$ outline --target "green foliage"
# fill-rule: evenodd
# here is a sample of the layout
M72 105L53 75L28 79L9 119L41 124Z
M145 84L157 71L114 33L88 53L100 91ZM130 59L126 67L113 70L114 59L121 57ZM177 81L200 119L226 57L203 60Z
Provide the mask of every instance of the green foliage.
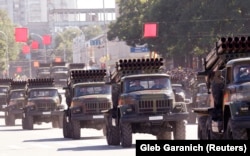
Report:
M8 53L9 61L13 61L17 59L18 58L19 50L18 44L15 42L14 33L14 26L10 19L5 11L1 10L0 11L0 49L0 70L2 71L6 69L6 63L5 65L6 57L6 52Z
M108 40L112 40L117 38L124 41L131 46L147 43L151 51L156 51L165 57L174 57L178 61L183 62L183 56L190 55L200 56L206 54L211 48L215 46L215 42L222 36L235 35L239 36L244 35L249 35L248 25L250 24L250 11L247 6L250 6L250 1L240 0L193 0L183 1L185 0L127 0L119 2L119 11L120 15L115 23L112 23L109 28L108 36ZM158 32L159 36L156 38L143 38L142 33L143 22L159 22L159 27Z

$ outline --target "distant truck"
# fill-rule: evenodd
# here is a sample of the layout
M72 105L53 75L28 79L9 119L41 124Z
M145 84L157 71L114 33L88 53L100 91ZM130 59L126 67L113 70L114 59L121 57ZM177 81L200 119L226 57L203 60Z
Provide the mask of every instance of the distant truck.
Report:
M7 100L8 92L10 88L11 82L14 80L10 78L3 78L1 79L0 80L0 111L4 111L3 112L5 111L5 107L7 106Z
M22 119L23 111L23 107L25 106L25 102L26 84L27 82L24 80L13 80L11 83L10 88L7 95L7 105L5 108L5 125L8 126L14 126L15 124L15 120L18 119Z
M221 37L219 41L216 42L215 46L204 59L204 63L203 66L204 70L198 73L199 76L204 78L208 92L207 108L201 105L193 110L198 116L198 138L201 140L219 140L223 139L236 140L249 140L250 124L250 98L249 94L250 90L250 43L250 37L240 36L242 37L237 36L233 37L229 36L230 37Z
M106 133L105 130L106 130L105 125L104 115L102 111L112 108L111 91L111 85L106 83L105 77L107 76L106 70L90 70L76 69L72 70L66 87L64 87L65 91L66 101L68 108L64 110L63 129L63 134L64 138L81 139L81 128L90 128L98 130L103 130L105 136Z
M66 86L67 82L69 68L66 62L52 62L51 65L51 69L50 74L51 78L54 78L55 85L58 87L61 87Z
M50 78L51 77L50 72L51 68L51 64L49 63L39 63L39 66L37 70L37 76L35 77L40 78Z
M160 58L149 58L147 59L121 59L117 61L115 70L111 73L112 95L113 105L111 108L104 111L106 124L106 138L108 145L120 145L123 147L132 147L132 135L136 133L145 133L153 135L160 140L186 140L186 127L185 120L187 120L189 114L188 114L185 101L177 102L171 84L170 75L163 72L162 68L164 59Z
M61 95L58 91L58 87L55 87L54 80L53 78L46 78L38 79L40 78L37 78L33 79L29 79L27 80L25 100L25 105L23 109L22 124L23 129L25 129L32 130L34 124L40 124L43 122L47 123L52 122L52 127L55 128L62 128L63 116L63 112L64 108L62 104L61 103L61 99L62 99Z

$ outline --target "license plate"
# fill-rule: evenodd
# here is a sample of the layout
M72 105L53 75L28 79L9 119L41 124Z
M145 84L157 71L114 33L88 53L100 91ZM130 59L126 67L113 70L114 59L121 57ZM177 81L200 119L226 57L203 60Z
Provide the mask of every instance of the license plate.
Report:
M68 81L65 79L59 79L59 81Z
M104 118L104 115L95 115L94 114L93 119L97 119Z
M151 116L150 115L149 120L163 120L163 116Z
M51 114L51 112L42 112L42 114L47 115Z

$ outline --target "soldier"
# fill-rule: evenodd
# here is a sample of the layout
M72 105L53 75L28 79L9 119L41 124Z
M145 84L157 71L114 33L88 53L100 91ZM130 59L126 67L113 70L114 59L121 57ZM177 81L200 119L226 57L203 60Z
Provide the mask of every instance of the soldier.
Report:
M141 87L140 80L135 80L134 83L134 85L130 87L131 92L132 91L137 90L141 90L145 88L142 86Z
M222 110L223 96L224 80L223 76L222 75L221 71L216 71L213 76L212 85L212 94L214 98L214 109L215 107L212 118L214 121L221 120L222 118Z

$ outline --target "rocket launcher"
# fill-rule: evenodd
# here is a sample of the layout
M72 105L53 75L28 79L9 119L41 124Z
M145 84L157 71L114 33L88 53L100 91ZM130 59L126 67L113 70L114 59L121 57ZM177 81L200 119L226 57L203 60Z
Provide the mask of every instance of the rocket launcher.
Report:
M240 58L249 57L250 55L250 36L246 37L244 36L238 37L240 36L237 36L233 37L221 37L219 41L217 41L215 46L203 60L203 65L204 71L202 72L197 73L201 75L206 75L211 72L213 71L220 70L224 68L226 63L231 60L233 59Z
M94 70L71 70L70 77L70 81L73 83L90 82L101 82L105 81L106 71L105 69L98 69Z
M15 80L13 81L12 81L10 86L12 90L13 89L24 89L26 87L27 81L23 80Z
M0 79L0 85L10 85L13 80L12 78L4 78Z
M46 87L54 87L55 83L54 85L54 78L36 78L32 79L28 79L27 83L27 87L30 88Z
M71 63L69 64L69 68L70 70L75 69L83 69L85 67L85 63Z
M159 73L160 71L160 69L163 65L163 58L154 58L156 59L150 58L146 58L148 59L120 59L120 60L116 62L116 67L115 71L111 74L111 81L114 82L119 82L121 78L122 77L126 75L130 75L146 73L150 74L151 73Z

